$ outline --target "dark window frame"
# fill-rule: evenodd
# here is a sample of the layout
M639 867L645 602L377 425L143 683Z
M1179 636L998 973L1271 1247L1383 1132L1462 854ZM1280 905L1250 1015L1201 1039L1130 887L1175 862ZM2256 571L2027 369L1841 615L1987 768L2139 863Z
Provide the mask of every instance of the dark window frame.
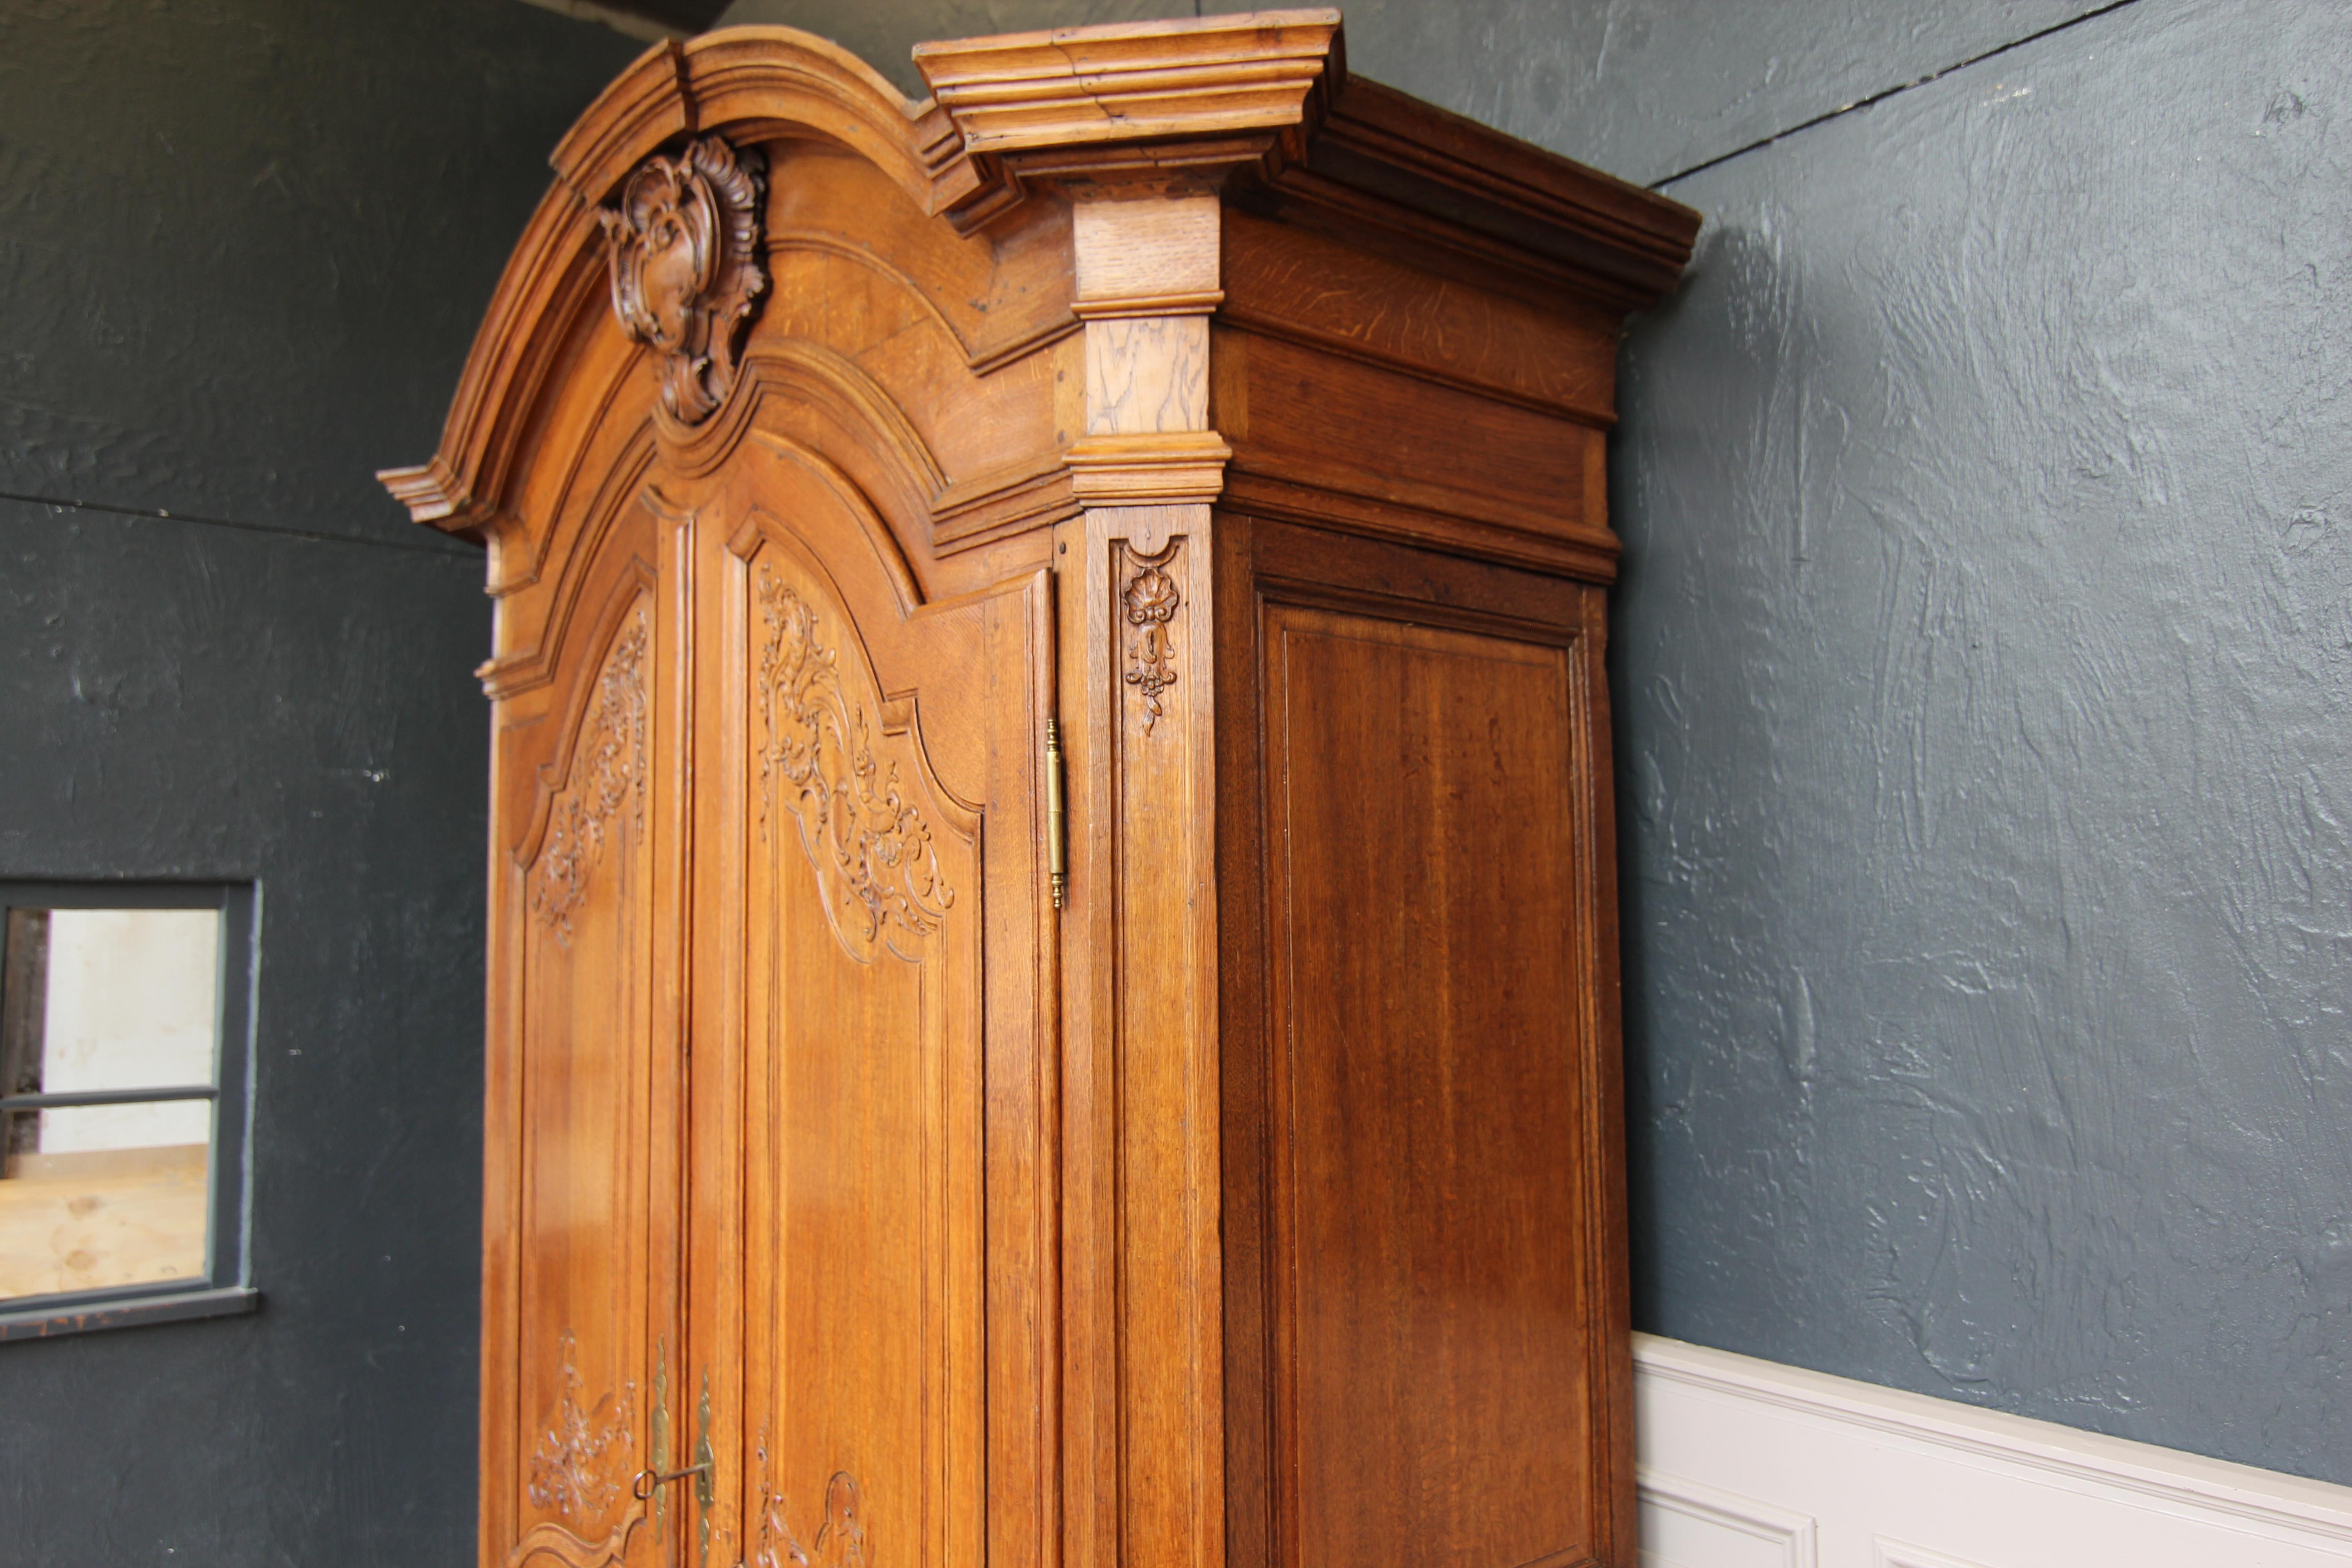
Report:
M253 1095L260 900L257 883L202 881L73 882L0 879L0 908L57 910L215 910L219 911L214 1085L134 1090L0 1097L0 1109L34 1110L47 1105L149 1102L202 1098L213 1102L206 1267L204 1277L94 1290L0 1299L0 1342L165 1321L247 1313L257 1309L260 1298L250 1279Z

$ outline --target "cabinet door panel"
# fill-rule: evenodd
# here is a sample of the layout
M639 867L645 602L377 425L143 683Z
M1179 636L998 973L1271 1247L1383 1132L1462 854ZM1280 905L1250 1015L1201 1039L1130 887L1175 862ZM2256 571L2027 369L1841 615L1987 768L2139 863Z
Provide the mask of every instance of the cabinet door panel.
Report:
M1578 918L1578 666L1570 647L1277 604L1263 620L1273 1121L1276 1484L1283 1560L1297 1568L1332 1568L1408 1557L1481 1568L1586 1562L1593 1549L1594 1201L1585 1159L1591 1043Z
M945 1563L972 1561L968 1533L979 1508L980 1104L977 820L935 787L909 730L892 727L845 613L809 573L771 546L750 559L754 773L745 921L747 1258L746 1394L762 1496L751 1525L779 1565L825 1533L869 1531L911 1559Z
M510 1075L511 1121L493 1129L492 1171L508 1170L512 1248L492 1247L488 1397L512 1400L506 1452L486 1452L486 1521L506 1562L587 1564L655 1561L648 1516L630 1489L634 1474L657 1458L655 1414L663 1398L675 1277L675 1185L658 1133L656 826L668 795L658 762L673 720L659 710L670 655L652 574L632 561L606 592L604 611L580 629L581 648L560 658L548 720L518 731L518 761L535 734L552 732L501 910L513 984L501 989L511 1050L493 1057ZM497 1321L500 1296L512 1302L510 1321Z
M1041 963L1045 931L1036 783L1045 652L1043 579L937 606L919 606L856 493L816 459L767 447L743 455L703 515L728 532L716 563L726 588L708 627L707 796L697 920L712 925L698 963L697 1016L722 1024L697 1039L730 1039L730 1068L696 1090L697 1145L732 1163L722 1172L701 1153L696 1259L697 1343L730 1410L714 1419L720 1482L710 1560L769 1568L898 1561L980 1568L990 1530L1009 1520L1034 1559L1048 1308L1036 1235L1046 1162ZM1016 1397L992 1400L992 1380L1016 1373Z

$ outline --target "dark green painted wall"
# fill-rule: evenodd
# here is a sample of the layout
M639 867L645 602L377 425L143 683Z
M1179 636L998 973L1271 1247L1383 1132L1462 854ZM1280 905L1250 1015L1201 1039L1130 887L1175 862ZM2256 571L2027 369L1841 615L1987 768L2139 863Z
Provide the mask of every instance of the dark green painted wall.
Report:
M548 182L544 153L637 44L507 0L330 4L303 0L152 5L0 3L0 877L252 877L262 886L252 1238L259 1315L0 1346L0 1563L42 1568L126 1563L426 1565L470 1562L473 1553L486 709L468 670L488 647L480 553L409 524L370 472L425 456L505 254Z
M1756 1354L2339 1482L2352 1482L2352 34L2337 4L2140 0L1671 185L1710 217L1687 287L1631 337L1613 482L1629 554L1615 627L1642 1324Z

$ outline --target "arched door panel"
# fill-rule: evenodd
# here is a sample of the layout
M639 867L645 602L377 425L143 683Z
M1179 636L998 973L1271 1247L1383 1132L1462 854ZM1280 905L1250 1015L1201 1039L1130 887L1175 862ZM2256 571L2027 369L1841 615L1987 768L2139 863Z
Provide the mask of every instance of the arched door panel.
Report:
M712 1378L714 1485L709 1562L765 1568L893 1560L980 1568L995 1518L1038 1517L1045 1371L1048 1290L1038 1173L1046 1164L1045 887L1038 784L1051 648L1044 575L944 605L920 605L883 529L855 487L817 456L779 441L747 441L694 505L710 594L698 625L691 1289L697 1357Z

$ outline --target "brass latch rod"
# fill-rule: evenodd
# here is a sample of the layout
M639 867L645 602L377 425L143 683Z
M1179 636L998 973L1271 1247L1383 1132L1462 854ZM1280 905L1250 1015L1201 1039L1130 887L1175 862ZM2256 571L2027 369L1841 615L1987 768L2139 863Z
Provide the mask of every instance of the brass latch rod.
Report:
M1045 731L1045 802L1047 858L1053 905L1057 910L1065 905L1066 884L1066 813L1062 752L1056 719L1047 718Z

